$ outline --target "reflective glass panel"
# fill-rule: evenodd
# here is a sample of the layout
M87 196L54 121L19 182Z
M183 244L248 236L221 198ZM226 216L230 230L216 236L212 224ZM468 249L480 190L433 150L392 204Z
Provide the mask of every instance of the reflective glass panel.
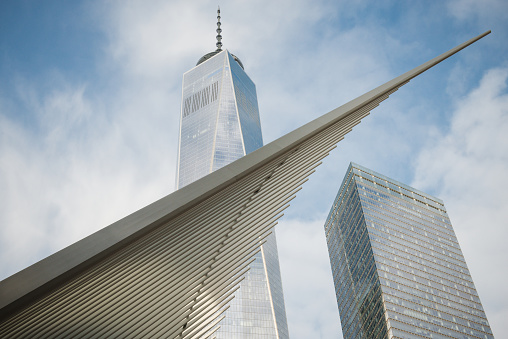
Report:
M326 235L344 338L480 338L491 339L493 335L443 203L438 199L358 165L351 164L331 209L325 225Z

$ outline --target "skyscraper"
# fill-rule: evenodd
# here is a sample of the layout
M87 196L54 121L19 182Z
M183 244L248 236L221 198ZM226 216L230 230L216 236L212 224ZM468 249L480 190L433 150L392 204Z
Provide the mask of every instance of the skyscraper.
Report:
M183 77L179 148L178 153L177 188L183 187L263 146L261 129L255 85L245 72L242 62L227 50L222 50L220 14L218 9L217 36L216 50L203 56L194 68L185 73ZM275 233L273 229L249 269L236 294L217 334L217 338L288 338L288 333Z
M444 205L441 200L351 162L326 222L325 230L344 338L494 338Z

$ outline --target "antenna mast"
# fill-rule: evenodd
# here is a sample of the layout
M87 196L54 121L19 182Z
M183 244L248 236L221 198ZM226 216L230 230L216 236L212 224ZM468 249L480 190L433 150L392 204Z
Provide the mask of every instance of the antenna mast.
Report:
M222 45L221 38L222 40L221 32L222 32L221 28L221 24L220 19L221 19L220 12L220 8L218 5L217 16L217 30L216 28L217 35L216 37L217 41L216 45L217 49L217 51L222 51Z

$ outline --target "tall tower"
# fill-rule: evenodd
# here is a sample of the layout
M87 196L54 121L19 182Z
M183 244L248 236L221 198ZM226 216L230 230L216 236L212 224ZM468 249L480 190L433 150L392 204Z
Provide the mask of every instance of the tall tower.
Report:
M344 338L494 338L444 205L441 200L353 163L349 167L325 224L325 230Z
M217 37L216 50L201 57L196 66L183 75L183 80L177 174L176 183L177 188L181 188L255 150L263 145L256 91L255 85L245 72L242 62L227 50L222 50L220 12L220 8L217 12ZM219 330L216 334L217 338L288 338L288 333L275 234L274 230L261 248L233 299Z

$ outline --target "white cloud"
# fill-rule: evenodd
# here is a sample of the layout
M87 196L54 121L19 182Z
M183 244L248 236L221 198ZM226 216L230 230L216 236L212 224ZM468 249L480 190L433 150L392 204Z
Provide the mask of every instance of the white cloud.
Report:
M168 126L167 100L172 97L161 91L148 91L132 86L123 86L119 94L107 91L101 96L92 96L83 84L72 84L61 81L50 81L41 87L26 81L18 81L18 98L31 120L29 124L23 124L24 120L8 119L19 113L4 101L0 103L0 168L2 174L0 178L0 220L1 262L5 262L0 273L3 278L109 224L169 193L173 187L175 140L159 126Z
M320 218L308 222L292 219L283 219L276 229L282 280L284 292L290 337L295 339L302 338L337 338L341 332L340 319L335 294L326 241L323 227L325 218Z
M205 12L199 2L177 1L152 1L148 3L144 1L113 1L108 3L101 2L96 4L96 11L105 13L104 19L101 23L108 35L109 43L107 50L111 59L112 66L119 66L126 75L131 75L162 80L166 78L171 79L170 83L175 83L174 79L181 79L180 68L191 60L198 59L202 46L214 47L214 36L203 35L203 32L214 33L213 21L214 17L213 12L205 16ZM207 28L207 23L212 24Z
M415 179L412 185L427 192L431 192L444 200L482 301L487 307L487 314L496 335L508 332L508 327L505 321L508 317L508 291L505 283L508 278L506 246L505 242L508 237L507 221L508 217L508 180L506 176L508 172L508 99L507 87L508 68L489 70L484 76L479 86L464 97L458 98L451 122L450 130L443 134L433 131L430 136L431 140L418 157Z
M448 7L450 14L460 20L469 20L472 18L476 18L484 24L495 18L498 19L504 18L505 14L508 9L508 4L502 0L484 0L480 1L470 0L452 0L448 2Z

